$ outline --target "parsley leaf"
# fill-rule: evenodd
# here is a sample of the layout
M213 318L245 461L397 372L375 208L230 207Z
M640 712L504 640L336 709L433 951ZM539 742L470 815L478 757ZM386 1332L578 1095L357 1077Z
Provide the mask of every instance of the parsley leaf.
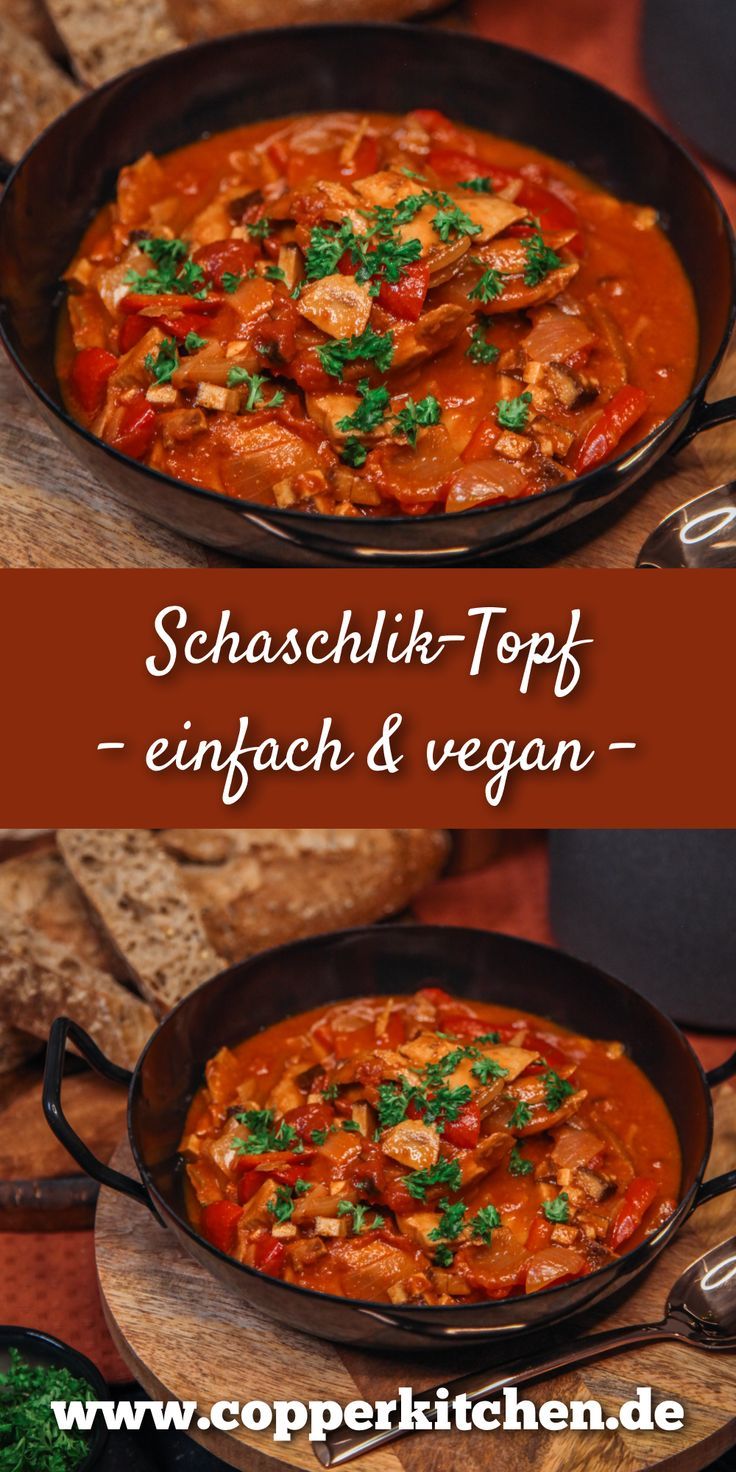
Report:
M473 236L482 233L482 226L474 223L468 214L458 206L448 203L433 217L433 227L444 243L456 238L467 236Z
M412 448L416 447L419 428L438 424L441 418L441 407L437 399L433 395L428 395L417 403L409 396L404 408L397 413L396 422L393 433L404 435Z
M354 1204L344 1199L338 1203L338 1215L342 1217L348 1215L352 1216L351 1227L353 1234L358 1235L366 1226L366 1217L370 1207L361 1203ZM376 1229L384 1225L384 1219L381 1215L376 1213L369 1229Z
M269 264L266 268L264 275L266 279L273 281L286 281L284 269L276 264Z
M265 216L262 217L254 221L246 222L246 228L251 239L258 240L263 240L271 233L271 221Z
M460 182L459 187L466 190L489 195L495 193L491 179L487 176L474 176L466 180Z
M470 342L465 355L473 362L479 364L486 364L494 362L499 356L499 349L487 340L485 331L482 325L478 324L473 330Z
M294 1128L282 1121L278 1129L274 1130L275 1111L269 1109L246 1111L235 1116L238 1122L245 1125L248 1131L247 1139L234 1138L232 1143L239 1155L256 1155L274 1151L282 1151L297 1148L298 1136Z
M493 1230L501 1226L501 1218L495 1206L487 1205L479 1210L473 1218L470 1224L473 1235L479 1237L485 1244L490 1244Z
M230 272L223 272L221 276L221 284L224 291L229 294L234 293L245 278L242 275Z
M368 452L367 447L359 440L354 436L350 436L346 441L341 452L341 459L347 464L353 468L360 468L365 462Z
M428 1103L428 1107L424 1115L425 1122L432 1123L439 1114L443 1117L438 1123L437 1128L441 1132L445 1120L452 1122L456 1120L462 1111L472 1100L472 1091L468 1085L461 1085L454 1088L443 1085L434 1092Z
M569 1199L567 1193L563 1191L556 1197L551 1200L543 1202L542 1209L544 1215L548 1221L555 1223L563 1223L567 1222L569 1214Z
M526 427L529 409L532 398L531 391L526 391L515 398L509 399L500 399L497 403L497 421L501 427L514 431L523 431Z
M506 1077L509 1071L492 1058L480 1057L472 1066L471 1071L474 1077L478 1078L482 1085L486 1085L492 1080Z
M318 1147L324 1144L328 1134L328 1128L315 1128L310 1131L312 1143Z
M441 1158L433 1167L413 1172L409 1176L402 1178L410 1195L419 1200L424 1200L427 1190L436 1185L447 1185L450 1190L459 1190L462 1182L462 1176L460 1166L456 1160Z
M229 388L245 385L248 391L242 412L254 412L260 408L276 407L284 402L285 393L281 390L276 390L267 401L263 399L263 385L272 381L267 374L250 373L245 369L236 365L229 370L227 377L227 384Z
M295 1204L290 1187L281 1185L277 1189L276 1196L268 1204L268 1210L275 1218L276 1222L283 1223L291 1218Z
M537 231L532 235L523 239L523 243L526 256L526 263L523 280L525 285L532 287L539 285L547 276L552 271L562 266L563 262L556 252L546 245L541 234Z
M338 1097L339 1087L337 1083L332 1083L325 1086L325 1088L321 1091L323 1099L329 1102L333 1101Z
M522 1176L530 1174L534 1170L533 1162L526 1159L521 1155L520 1149L517 1143L515 1143L510 1154L508 1164L508 1172L514 1176Z
M443 1268L447 1268L451 1267L454 1261L454 1251L451 1245L443 1243L437 1246L434 1256L434 1261L435 1265Z
M544 1085L546 1106L550 1113L554 1113L558 1111L565 1099L575 1092L574 1085L560 1077L554 1070L550 1069L542 1075L542 1081Z
M349 221L344 220L339 228L316 226L311 231L309 245L305 254L305 273L308 281L313 281L332 274L336 271L339 261L354 238L354 231Z
M154 262L145 275L132 269L126 273L125 283L139 293L151 295L166 294L192 294L200 300L207 296L208 288L201 266L190 259L188 244L184 240L153 237L139 241L139 249Z
M370 387L368 379L358 382L357 391L362 401L352 414L337 421L337 429L346 432L352 431L369 433L383 422L390 403L389 389L384 384L374 389Z
M170 382L173 374L179 366L179 357L176 339L166 337L161 341L156 354L150 352L145 356L144 363L145 368L152 376L157 384L165 384Z
M530 1106L525 1102L520 1100L516 1105L508 1123L510 1129L523 1129L530 1123L532 1116Z
M360 1133L360 1126L356 1121L344 1119L340 1121L339 1128L347 1132Z
M390 367L394 354L394 338L392 330L381 335L368 326L363 333L351 337L325 343L316 349L322 367L328 374L342 380L344 369L347 364L360 359L373 361L380 372L385 373Z
M419 1092L403 1078L395 1082L383 1083L378 1086L377 1115L380 1130L388 1129L403 1121L410 1103Z
M191 330L186 334L183 345L186 353L193 353L207 346L208 340L202 337L195 330Z
M58 1426L51 1410L51 1402L80 1400L83 1404L94 1395L88 1382L74 1376L65 1368L57 1368L48 1364L30 1365L15 1347L10 1347L8 1369L0 1374L0 1466L4 1472L68 1472L73 1472L88 1458L90 1438L80 1430L64 1431Z
M438 1225L430 1231L428 1235L430 1240L437 1241L442 1239L453 1240L459 1236L463 1228L467 1207L461 1202L452 1205L447 1198L442 1197L439 1204L442 1212Z
M475 286L468 293L468 299L472 301L479 301L485 304L489 303L502 295L504 290L504 279L502 273L492 268L485 268Z
M484 1034L478 1035L475 1039L476 1044L487 1043L492 1045L496 1045L500 1043L500 1034L496 1031L491 1031Z

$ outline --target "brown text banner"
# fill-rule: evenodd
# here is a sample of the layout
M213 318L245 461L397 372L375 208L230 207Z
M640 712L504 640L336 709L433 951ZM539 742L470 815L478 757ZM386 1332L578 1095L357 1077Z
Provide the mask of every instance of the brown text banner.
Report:
M0 577L4 703L0 820L4 826L165 826L170 825L735 826L734 575L537 570L375 571L116 572L4 572Z

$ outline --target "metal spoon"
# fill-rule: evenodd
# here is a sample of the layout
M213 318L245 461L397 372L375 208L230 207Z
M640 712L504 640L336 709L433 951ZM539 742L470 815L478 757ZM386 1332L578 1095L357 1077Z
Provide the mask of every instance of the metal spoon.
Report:
M668 1299L664 1318L658 1323L617 1328L590 1335L556 1352L543 1351L531 1357L445 1382L451 1398L462 1393L473 1403L493 1396L507 1387L527 1384L550 1374L640 1344L673 1340L712 1351L736 1351L736 1235L698 1258L675 1282ZM393 1425L389 1430L356 1432L336 1431L312 1446L321 1466L335 1467L410 1433ZM421 1392L422 1401L434 1402L439 1385ZM427 1413L430 1420L436 1419L431 1408Z
M710 490L680 507L663 519L645 541L637 558L636 567L662 569L687 567L706 568L736 567L736 482L731 482Z

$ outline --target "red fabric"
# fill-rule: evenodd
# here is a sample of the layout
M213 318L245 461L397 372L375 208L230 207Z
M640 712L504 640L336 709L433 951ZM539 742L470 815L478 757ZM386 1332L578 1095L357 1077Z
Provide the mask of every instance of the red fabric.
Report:
M131 1379L130 1374L117 1353L105 1325L95 1272L93 1237L91 1230L54 1233L0 1233L0 1318L3 1323L42 1330L59 1338L90 1358L108 1380L119 1383Z

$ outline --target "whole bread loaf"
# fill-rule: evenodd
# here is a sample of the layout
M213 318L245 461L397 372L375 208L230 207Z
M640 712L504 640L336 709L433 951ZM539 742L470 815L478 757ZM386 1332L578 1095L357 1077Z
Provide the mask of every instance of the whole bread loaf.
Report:
M203 981L222 968L176 864L149 829L83 830L60 830L56 840L68 868L103 929L105 936L125 965L130 977L159 1017Z
M7 910L0 910L0 1022L13 1025L45 1041L52 1023L58 1015L69 1015L88 1031L108 1057L126 1067L132 1067L155 1026L155 1018L146 1004L108 975L71 954L67 947L33 930Z

